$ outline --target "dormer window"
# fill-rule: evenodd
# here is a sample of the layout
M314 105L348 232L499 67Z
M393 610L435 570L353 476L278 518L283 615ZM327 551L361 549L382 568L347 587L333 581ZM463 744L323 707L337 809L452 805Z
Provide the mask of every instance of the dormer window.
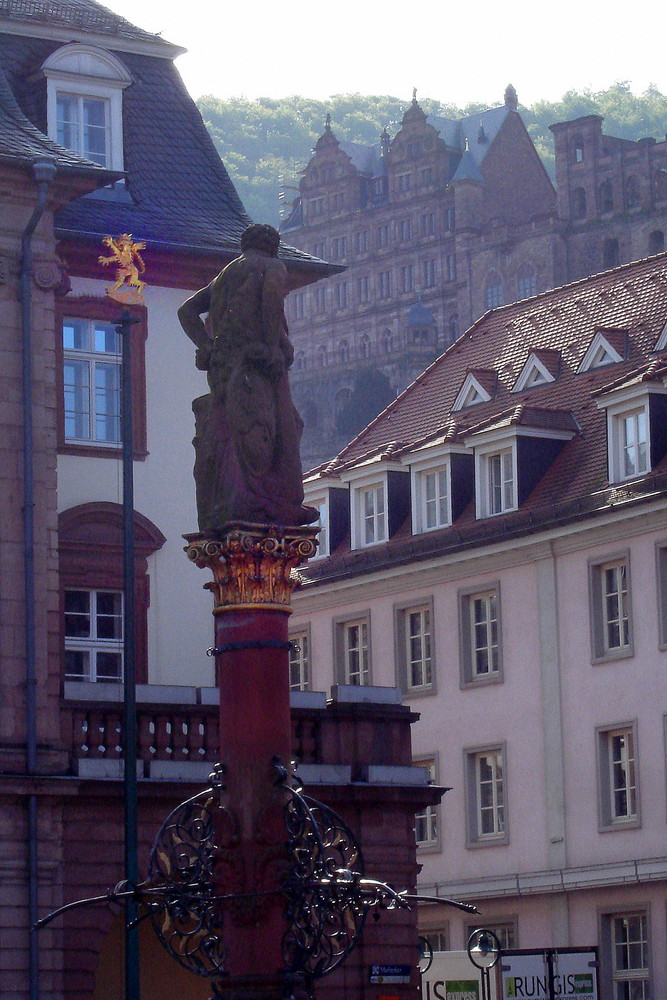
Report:
M351 549L357 549L387 542L410 513L410 479L408 471L398 462L376 461L342 474L341 479L350 479L351 537Z
M492 516L513 510L517 507L516 486L516 459L514 442L511 447L496 451L483 452L476 456L477 510L477 517Z
M448 526L459 516L472 498L473 492L473 455L461 445L441 439L437 442L412 452L405 460L411 466L412 532L418 534Z
M489 425L466 438L466 444L474 448L475 460L475 482L476 516L482 518L507 513L520 507L552 464L567 441L573 437L578 428L570 412L521 406L513 413Z
M590 344L578 369L578 373L582 373L612 364L621 362L624 358L626 347L627 336L626 331L597 331Z
M609 481L617 483L631 480L650 472L667 452L667 437L664 430L667 425L667 387L653 383L640 382L600 394L597 405L606 410L607 420L608 466Z
M73 43L56 50L44 63L42 69L47 79L47 119L49 136L63 146L109 169L123 171L123 146L122 91L131 84L132 80L127 70L119 60L109 52L89 45Z
M550 383L555 381L559 360L558 352L554 351L544 352L531 352L512 390L514 392L518 392Z
M317 552L313 559L329 556L338 546L349 530L349 491L347 487L329 485L329 480L313 479L304 483L305 503L317 509L320 516L315 526L320 527Z
M485 402L489 402L495 389L496 373L492 370L483 370L479 369L468 372L454 402L452 410L456 411Z

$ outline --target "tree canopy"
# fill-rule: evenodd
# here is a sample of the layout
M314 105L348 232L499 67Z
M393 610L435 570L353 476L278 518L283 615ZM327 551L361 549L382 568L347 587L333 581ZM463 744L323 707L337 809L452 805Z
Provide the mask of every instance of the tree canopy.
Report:
M395 136L409 102L401 98L340 93L325 101L297 96L278 99L264 98L251 100L240 97L225 100L210 96L201 97L197 103L205 123L251 217L277 225L279 211L278 192L282 184L294 189L318 138L322 133L327 113L331 115L333 129L339 139L371 144L377 142L384 126ZM628 83L621 81L601 92L569 91L557 102L539 101L532 105L519 107L523 120L550 175L554 173L553 143L549 125L589 114L599 114L605 117L604 130L608 134L634 140L647 136L664 139L667 120L667 98L653 85L641 95L633 94ZM456 118L479 112L484 106L474 101L463 108L420 97L420 105L427 114Z

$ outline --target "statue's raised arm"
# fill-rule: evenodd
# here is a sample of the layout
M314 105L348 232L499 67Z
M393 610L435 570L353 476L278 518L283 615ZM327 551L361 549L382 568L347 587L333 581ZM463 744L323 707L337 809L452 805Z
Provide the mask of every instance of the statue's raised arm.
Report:
M254 224L246 229L241 238L241 255L225 267L207 287L199 290L180 307L178 314L183 328L196 347L196 366L207 371L210 393L193 401L195 417L195 480L200 531L216 530L230 521L299 526L317 520L317 510L304 506L299 445L303 424L291 400L287 371L294 357L284 312L286 269L277 258L279 235L271 226Z

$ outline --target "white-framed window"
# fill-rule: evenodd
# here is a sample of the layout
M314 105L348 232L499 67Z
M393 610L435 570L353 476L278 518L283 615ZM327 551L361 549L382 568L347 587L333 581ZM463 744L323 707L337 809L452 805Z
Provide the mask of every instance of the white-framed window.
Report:
M120 336L113 324L95 319L64 318L62 327L63 351L64 441L80 443L93 442L97 445L118 445L121 441L121 368L122 362Z
M291 645L289 653L290 689L304 691L310 689L310 636L308 628L290 634L289 639Z
M122 92L132 81L130 74L118 58L106 51L85 44L73 43L64 46L52 53L43 64L42 70L47 79L47 119L49 136L67 148L109 169L123 170Z
M623 355L611 341L615 340L618 345L618 335L614 336L610 333L611 339L598 330L591 341L578 368L578 373L584 372L624 361Z
M370 681L370 617L367 612L352 619L346 620L337 620L334 624L334 647L336 663L336 672L339 683L356 686L368 685Z
M662 431L667 416L667 387L643 384L626 386L599 395L596 401L599 408L606 410L608 454L608 473L610 482L622 482L647 474L655 464L661 461L667 448Z
M627 553L611 559L589 563L590 612L591 618L591 632L594 662L633 654L632 642L630 586L629 559Z
M640 825L638 774L636 751L636 722L612 727L601 727L597 728L600 819L600 830L621 829Z
M428 805L415 814L415 839L418 848L431 851L439 849L439 805ZM430 757L420 757L413 760L414 765L423 768L428 772L428 784L435 784L437 780L437 764L435 755Z
M386 522L386 501L384 484L379 484L359 491L361 535L361 545L371 545L386 540L387 535Z
M422 522L424 530L432 530L450 523L449 490L449 470L446 465L433 470L426 470L421 473L421 482Z
M96 590L67 588L64 595L65 681L120 682L123 678L123 592L108 590Z
M603 984L606 979L608 995L615 1000L651 1000L651 978L648 911L644 908L628 912L603 914L601 920L601 953L603 968Z
M396 606L394 610L398 677L398 685L408 696L433 693L435 689L433 640L433 608L432 599L418 604Z
M486 512L490 515L498 514L514 509L516 505L516 490L513 449L509 448L486 455L483 460L486 470Z
M500 614L500 589L497 583L479 590L467 590L459 592L460 652L461 682L462 686L498 681L502 679L502 668Z
M504 745L492 746L465 750L468 837L467 846L474 846L495 843L507 843L505 759Z
M318 545L316 553L311 559L327 556L330 554L329 547L329 506L326 497L322 497L312 498L308 497L305 502L319 511L319 519L315 522L314 526L319 527L320 531L318 535Z
M512 389L512 392L519 392L555 381L555 375L539 357L535 354L531 352L515 384Z

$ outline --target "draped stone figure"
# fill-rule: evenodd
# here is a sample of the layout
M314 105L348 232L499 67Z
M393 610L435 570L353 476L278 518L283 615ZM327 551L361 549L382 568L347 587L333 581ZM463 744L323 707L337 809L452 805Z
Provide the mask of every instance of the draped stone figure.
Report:
M247 227L241 238L241 255L225 267L210 284L190 297L178 310L180 324L197 348L195 366L207 372L210 392L192 402L195 416L195 460L194 471L200 532L219 528L229 521L240 520L263 524L302 525L316 521L319 512L303 505L302 473L299 446L303 423L293 404L287 374L294 357L285 318L286 268L277 258L279 234L272 226L256 224Z

